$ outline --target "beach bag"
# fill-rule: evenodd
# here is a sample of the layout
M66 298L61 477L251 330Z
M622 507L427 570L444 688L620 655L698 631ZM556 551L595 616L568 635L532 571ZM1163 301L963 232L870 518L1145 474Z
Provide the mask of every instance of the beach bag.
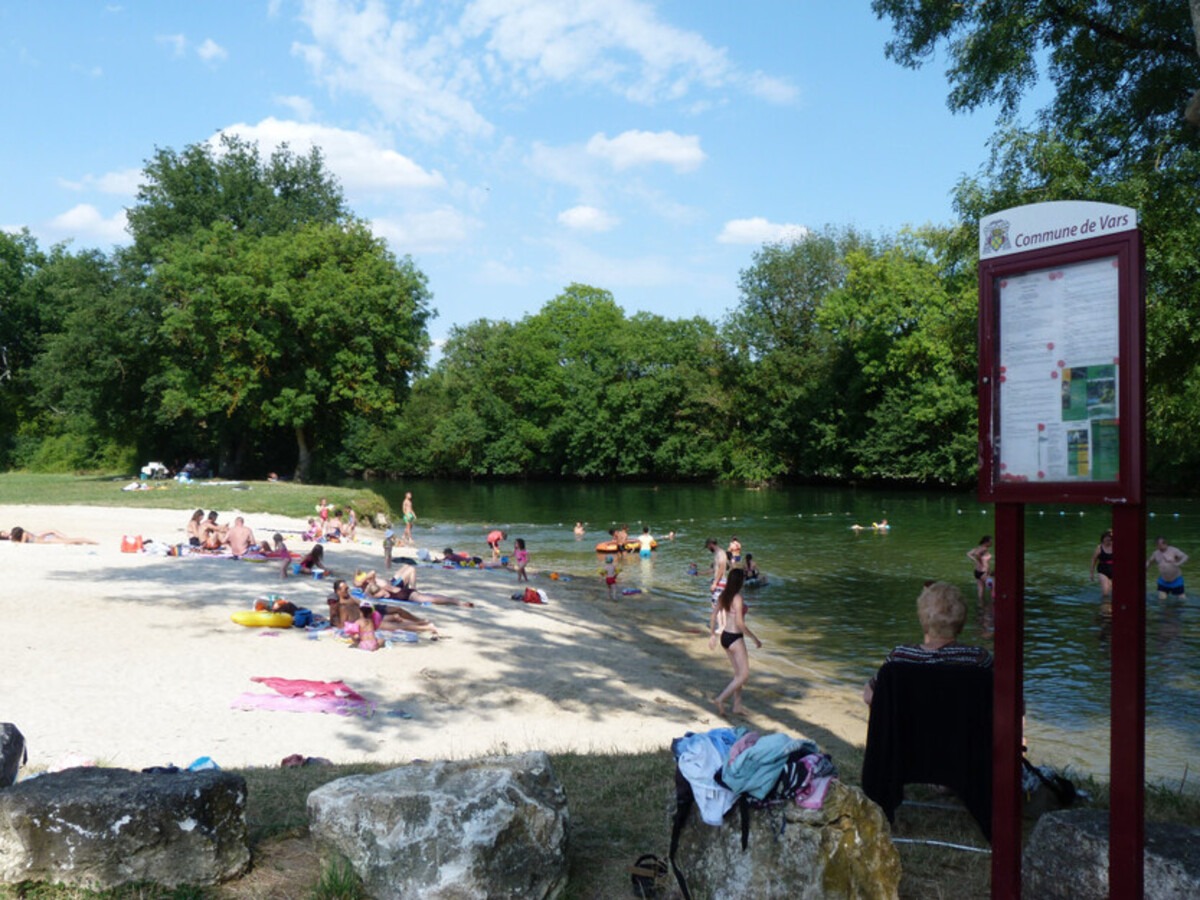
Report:
M310 609L303 608L297 608L293 614L293 627L302 628L306 627L312 624L313 615Z
M1070 808L1078 798L1078 789L1070 779L1048 766L1035 766L1026 758L1022 756L1022 777L1023 813L1028 818L1037 818L1047 812Z
M143 538L139 535L134 536L128 535L122 536L121 552L128 553L136 553L143 551Z

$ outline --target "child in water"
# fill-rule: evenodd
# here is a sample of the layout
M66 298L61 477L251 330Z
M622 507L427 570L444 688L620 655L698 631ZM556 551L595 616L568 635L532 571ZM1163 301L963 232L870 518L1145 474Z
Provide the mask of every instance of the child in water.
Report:
M615 565L613 556L610 555L605 557L604 576L608 594L608 599L616 601L615 586L617 578L617 570Z
M524 539L516 538L514 544L514 557L517 570L517 580L527 582L529 581L526 571L526 566L529 558Z

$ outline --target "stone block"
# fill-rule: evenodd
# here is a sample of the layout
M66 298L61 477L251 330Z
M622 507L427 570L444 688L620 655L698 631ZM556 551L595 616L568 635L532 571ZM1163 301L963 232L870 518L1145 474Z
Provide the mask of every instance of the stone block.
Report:
M532 752L514 756L416 764L373 775L350 776L327 784L308 795L309 830L322 858L345 858L361 878L369 894L376 898L552 898L561 895L567 876L568 813L565 793L544 752Z
M770 809L750 809L747 848L742 850L741 816L736 804L719 828L703 823L694 807L682 830L676 860L694 897L806 900L892 900L897 897L902 867L883 811L858 789L836 781L831 784L822 808L809 811L791 802Z
M27 881L58 883L100 890L142 880L166 886L214 884L243 874L250 862L245 820L246 785L242 777L218 771L149 774L109 768L74 768L26 780L0 792L0 884Z
M1022 865L1023 896L1056 900L1108 900L1108 836L1109 814L1107 810L1078 809L1046 813L1040 818L1026 844ZM1200 828L1162 823L1147 823L1145 828L1143 885L1145 900L1189 900L1200 896Z

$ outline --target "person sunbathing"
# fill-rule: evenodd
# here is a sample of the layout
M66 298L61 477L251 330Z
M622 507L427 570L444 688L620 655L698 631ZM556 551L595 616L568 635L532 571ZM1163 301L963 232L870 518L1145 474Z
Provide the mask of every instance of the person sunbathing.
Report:
M416 570L414 566L405 564L398 569L390 584L381 583L375 570L360 574L356 581L366 594L373 599L426 603L433 605L445 605L473 607L473 603L441 595L433 594L416 590Z
M331 614L331 622L345 631L369 612L375 631L396 631L429 632L434 639L440 636L436 627L429 621L415 616L402 609L393 609L385 612L368 606L360 606L358 601L351 597L349 585L343 580L339 579L335 584L335 595L329 599ZM356 633L359 629L352 626L351 632ZM335 615L333 608L336 600L337 610Z
M25 543L48 544L54 543L78 545L84 544L95 545L97 541L85 538L70 537L60 532L53 530L38 533L30 532L19 526L15 526L8 532L0 532L0 540L9 540L16 543Z

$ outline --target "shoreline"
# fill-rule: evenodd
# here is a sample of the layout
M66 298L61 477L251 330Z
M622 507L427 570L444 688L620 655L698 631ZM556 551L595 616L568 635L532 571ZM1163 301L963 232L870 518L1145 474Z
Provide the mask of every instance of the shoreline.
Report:
M811 738L836 760L865 741L867 711L853 688L772 652L768 628L765 649L753 655L745 718L720 719L709 701L731 677L724 653L709 651L703 628L673 622L679 607L654 598L607 601L601 584L580 576L569 582L533 577L532 585L547 591L551 603L537 607L509 599L519 589L512 570L418 567L418 588L474 602L475 609L436 605L412 611L433 620L446 639L397 644L373 654L352 649L327 631L314 638L299 628L281 632L235 625L229 614L251 608L255 597L273 592L320 613L333 583L300 576L281 580L275 563L121 553L121 536L135 533L168 544L182 543L189 510L0 505L0 522L95 539L98 546L0 544L0 557L13 582L14 620L0 632L0 690L7 699L3 716L25 734L30 772L80 760L133 768L189 762L207 755L223 767L275 766L292 753L350 763L462 757L537 749L553 752L637 752L666 749L674 737L731 723ZM230 708L241 693L266 693L254 676L343 682L376 704L370 717ZM358 568L380 568L382 532L359 526L360 543L326 544L327 563L336 577L352 576ZM242 514L259 539L304 526L303 519L228 510L222 522ZM309 546L292 540L293 552Z

